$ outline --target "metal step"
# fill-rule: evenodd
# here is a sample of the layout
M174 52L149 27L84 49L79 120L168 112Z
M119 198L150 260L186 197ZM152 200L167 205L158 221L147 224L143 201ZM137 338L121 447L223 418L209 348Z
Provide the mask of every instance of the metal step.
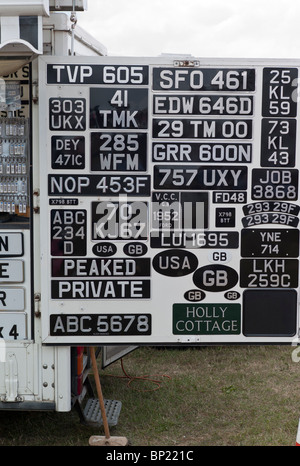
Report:
M86 403L85 407L83 411L83 415L85 423L100 426L98 425L103 425L103 421L98 398L89 398ZM104 403L107 420L109 426L113 426L117 425L118 419L121 409L122 404L120 401L104 399Z

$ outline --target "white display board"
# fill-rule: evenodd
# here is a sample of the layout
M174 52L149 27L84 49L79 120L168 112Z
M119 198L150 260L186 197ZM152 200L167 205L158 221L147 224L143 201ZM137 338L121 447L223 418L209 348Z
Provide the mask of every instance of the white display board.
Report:
M299 204L298 182L299 148L297 140L299 61L206 59L91 57L40 57L39 62L41 247L42 290L41 297L43 340L45 344L120 344L124 345L159 344L287 343L293 341L298 334Z

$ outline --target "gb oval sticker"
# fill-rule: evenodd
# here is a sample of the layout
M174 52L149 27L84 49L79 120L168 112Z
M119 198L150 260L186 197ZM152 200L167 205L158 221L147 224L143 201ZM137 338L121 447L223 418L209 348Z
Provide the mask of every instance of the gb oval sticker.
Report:
M193 280L195 285L199 288L208 291L216 292L221 291L225 291L235 286L238 280L238 276L237 272L233 269L227 266L219 264L214 264L202 267L196 270L193 276Z
M164 251L156 255L153 259L153 268L159 273L163 275L174 277L184 276L189 274L195 271L198 265L198 259L195 255L188 251L184 250L171 249L171 250Z

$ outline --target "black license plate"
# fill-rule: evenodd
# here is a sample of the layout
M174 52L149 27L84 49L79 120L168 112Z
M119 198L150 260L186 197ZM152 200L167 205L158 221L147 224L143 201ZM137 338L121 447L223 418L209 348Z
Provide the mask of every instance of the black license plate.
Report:
M151 314L126 314L122 315L116 314L92 314L78 315L74 314L60 315L52 314L50 317L50 336L88 336L133 335L151 335Z

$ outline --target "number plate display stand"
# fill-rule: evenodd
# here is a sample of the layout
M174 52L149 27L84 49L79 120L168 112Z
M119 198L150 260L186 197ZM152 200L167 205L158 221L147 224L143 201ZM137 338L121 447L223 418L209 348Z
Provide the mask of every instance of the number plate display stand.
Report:
M39 59L40 85L40 178L42 287L41 294L43 344L135 345L222 344L284 344L296 341L298 333L299 256L299 147L297 143L299 108L297 100L300 60L177 59L167 58L73 57L43 57Z

